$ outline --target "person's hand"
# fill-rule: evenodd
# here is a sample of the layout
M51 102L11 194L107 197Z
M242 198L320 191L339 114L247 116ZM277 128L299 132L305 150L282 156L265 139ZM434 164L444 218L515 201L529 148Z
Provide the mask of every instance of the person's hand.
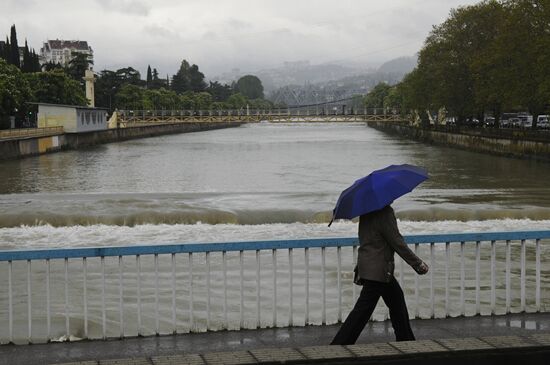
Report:
M415 270L419 275L423 275L429 272L429 266L425 263L423 262L415 268Z

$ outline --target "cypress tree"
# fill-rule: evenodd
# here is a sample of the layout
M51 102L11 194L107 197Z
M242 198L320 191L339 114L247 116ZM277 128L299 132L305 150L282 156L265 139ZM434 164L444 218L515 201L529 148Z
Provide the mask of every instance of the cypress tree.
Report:
M41 67L39 57L36 53L34 49L32 49L31 57L32 61L31 61L32 63L31 72L39 72L41 71Z
M146 85L148 89L149 87L150 89L153 78L152 77L152 73L150 65L148 65L147 72L146 81Z
M7 36L6 35L6 39L4 49L4 58L8 64L11 64L11 48L9 40Z
M24 72L32 72L31 70L32 64L31 57L28 46L27 40L25 38L25 45L23 55L23 63L21 66L21 70Z
M11 63L19 68L21 68L18 43L15 24L11 26L10 43L11 51L10 53Z

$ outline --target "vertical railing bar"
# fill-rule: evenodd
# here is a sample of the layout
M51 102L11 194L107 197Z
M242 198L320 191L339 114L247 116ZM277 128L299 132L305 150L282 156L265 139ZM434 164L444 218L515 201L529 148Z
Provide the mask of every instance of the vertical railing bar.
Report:
M243 250L240 250L239 252L240 274L239 278L240 286L240 297L239 318L239 329L243 329L244 327L244 277L243 268L244 264L243 257Z
M223 319L224 329L228 329L227 298L227 262L226 251L222 251L222 258L223 280L223 289L224 293L223 306Z
M338 323L342 322L342 298L341 277L341 246L337 246L337 280L338 302Z
M189 265L189 331L193 333L194 327L194 318L193 311L194 313L193 298L193 283L193 254L191 251L188 255Z
M492 240L491 243L491 314L494 315L496 311L496 245L494 240Z
M305 259L305 291L306 298L305 299L305 325L309 325L309 297L310 299L309 290L309 248L306 247L304 251Z
M419 299L419 282L418 275L414 275L415 281L415 318L419 318L420 317L420 313L419 308L420 308ZM419 245L417 242L414 247L414 251L417 256L418 256L418 251Z
M69 292L68 279L68 258L64 258L64 269L65 291L65 319L66 331L67 339L70 335L70 331L69 314L69 295L68 290Z
M47 331L47 336L48 342L51 338L51 315L50 292L50 259L46 259L46 303ZM85 335L87 338L87 319L85 316ZM11 295L8 296L11 298Z
M510 275L511 267L511 244L510 240L507 240L506 243L506 279L505 277L506 283L506 311L507 315L510 311L511 301L511 279Z
M475 272L475 298L476 314L479 315L480 313L480 241L476 241L476 251Z
M211 304L211 297L210 293L211 289L210 290L211 284L211 273L210 256L210 252L206 252L205 257L206 255L206 269L207 273L206 278L206 290L207 294L206 303L206 314L207 316L206 321L206 325L208 331L210 329L211 317L211 312L210 308Z
M326 247L323 246L321 249L322 253L322 260L321 267L322 271L321 275L322 279L322 325L326 325L326 274L325 269L326 255Z
M101 264L101 297L102 297L101 301L102 323L102 338L106 340L106 311L105 300L106 290L105 286L106 282L105 277L105 257L101 256L100 260Z
M353 247L353 264L354 266L357 265L358 261L358 248L355 244ZM353 282L352 286L352 290L353 302L355 303L357 299L357 295L356 286Z
M461 252L460 259L461 260L460 267L460 282L461 280L460 289L460 299L461 311L461 315L464 316L466 315L465 308L465 292L464 294L465 288L465 255L464 251L465 247L465 243L463 240L460 244L460 254Z
M536 268L535 266L536 274L536 284L535 297L536 311L539 312L541 311L541 265L540 258L541 254L540 243L540 239L536 239Z
M276 249L272 249L272 258L273 280L273 294L272 303L273 311L272 315L273 319L272 320L272 324L274 328L277 327L277 260Z
M156 335L159 335L160 330L159 325L159 283L158 260L158 254L154 254L154 264L155 286L155 331Z
M260 292L261 290L261 269L260 250L256 250L256 313L257 323L256 327L261 329L261 304L260 300L261 296Z
M521 240L521 268L520 277L521 285L520 289L521 303L521 312L525 312L526 292L526 242L523 238L523 240Z
M84 338L88 338L88 316L87 295L87 258L83 256L83 307L84 329Z
M450 267L451 263L450 248L450 242L446 242L445 245L445 301L445 315L446 317L450 316L450 287L449 289L450 283Z
M137 316L138 324L137 322L138 327L137 329L138 333L138 336L141 336L141 264L140 255L136 255L136 259L137 291Z
M28 343L32 343L32 297L31 276L31 270L32 272L31 264L31 260L27 260L27 280L28 310Z
M289 327L293 327L293 249L289 247L288 253L289 251Z
M118 258L118 270L119 292L119 318L120 316L119 325L119 337L122 338L124 337L124 318L123 307L124 299L123 294L124 296L123 281L123 259L121 255L119 255Z
M12 275L13 277L12 268L12 262L10 259L8 262L8 311L9 333L9 342L13 344L13 308L12 287Z
M172 286L172 316L173 334L177 334L177 329L176 308L176 276L175 253L171 253L171 278Z
M430 271L429 269L430 277L430 317L433 318L435 317L435 305L434 300L435 302L434 287L434 279L433 277L435 269L435 256L434 249L435 243L431 241L430 246Z

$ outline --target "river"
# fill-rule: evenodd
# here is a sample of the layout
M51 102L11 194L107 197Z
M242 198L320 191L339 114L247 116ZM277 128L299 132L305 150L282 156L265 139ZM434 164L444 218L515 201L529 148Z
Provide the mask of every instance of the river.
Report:
M356 180L374 170L393 164L407 163L421 166L428 170L430 178L410 194L394 202L402 234L427 233L550 229L550 164L499 157L428 145L384 134L359 123L330 123L286 124L259 123L221 130L156 137L103 145L83 150L62 152L18 160L0 162L0 249L7 249L234 241L272 239L356 236L355 222L340 221L327 228L331 212L340 192ZM5 299L0 304L0 323L6 319ZM64 328L61 314L58 326ZM353 303L348 297L346 306ZM20 325L24 334L24 320ZM7 290L2 284L0 292Z

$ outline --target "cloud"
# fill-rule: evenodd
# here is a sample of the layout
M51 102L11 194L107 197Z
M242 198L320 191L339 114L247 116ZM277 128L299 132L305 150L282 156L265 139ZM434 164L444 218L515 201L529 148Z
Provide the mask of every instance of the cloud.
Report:
M381 63L395 57L413 55L418 51L433 25L445 20L451 8L476 3L480 0L341 0L337 2L326 0L184 0L56 0L51 2L34 0L0 0L0 40L7 34L12 23L16 24L20 41L28 38L29 46L39 49L45 39L78 39L88 41L94 50L95 68L115 69L121 67L132 66L144 72L148 64L158 69L161 74L174 74L183 58L198 65L208 78L235 68L252 73L258 70L278 65L285 61L308 60L313 64L335 61L371 64Z
M103 9L107 11L112 11L132 15L146 16L150 14L151 6L139 0L95 0Z

